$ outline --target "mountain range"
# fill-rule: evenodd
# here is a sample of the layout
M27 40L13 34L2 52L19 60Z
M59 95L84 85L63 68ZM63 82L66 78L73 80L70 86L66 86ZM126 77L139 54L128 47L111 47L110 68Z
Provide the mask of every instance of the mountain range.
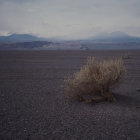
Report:
M87 38L87 39L80 40L80 41L85 42L108 42L117 43L132 42L140 42L140 37L136 37L128 35L125 33L118 31L110 33L101 33L95 36ZM41 41L52 41L52 38L51 40L45 38L41 38L34 35L26 34L12 34L8 36L0 36L0 43L11 43L26 42ZM56 40L54 39L53 39L54 42Z
M137 37L131 36L123 32L117 31L116 32L108 33L101 33L93 37L91 37L87 40L92 41L90 40L97 42L115 42L113 43L117 42L115 43L130 42L140 42L140 37Z
M0 36L0 43L10 43L23 42L27 42L40 41L44 41L47 39L37 37L37 36L32 35L28 34L12 34L8 36Z

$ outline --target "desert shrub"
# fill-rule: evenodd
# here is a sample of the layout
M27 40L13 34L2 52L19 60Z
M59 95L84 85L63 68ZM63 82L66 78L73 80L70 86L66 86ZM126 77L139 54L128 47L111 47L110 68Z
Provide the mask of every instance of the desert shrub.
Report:
M87 63L81 68L79 72L74 73L73 75L66 78L65 78L64 82L65 84L64 89L66 94L70 97L89 102L94 101L99 102L97 101L106 100L104 99L111 101L113 100L113 96L111 90L113 88L118 84L121 78L124 73L124 68L122 59L113 60L103 61L97 61L94 57L90 57L87 59Z
M124 53L124 56L123 54L122 59L130 59L130 53L126 52L128 53Z

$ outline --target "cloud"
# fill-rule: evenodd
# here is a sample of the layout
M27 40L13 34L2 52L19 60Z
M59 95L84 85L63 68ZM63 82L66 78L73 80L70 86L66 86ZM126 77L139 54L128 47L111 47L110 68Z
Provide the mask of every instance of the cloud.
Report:
M28 0L0 0L0 34L15 32L20 33L29 33L35 34L46 37L65 36L69 38L78 38L92 36L100 32L111 32L117 30L123 31L127 33L140 36L140 32L138 32L140 28L140 17L139 19L140 11L140 7L139 9L140 1L138 0L101 0L103 1L95 0L70 0L72 1L66 0Z

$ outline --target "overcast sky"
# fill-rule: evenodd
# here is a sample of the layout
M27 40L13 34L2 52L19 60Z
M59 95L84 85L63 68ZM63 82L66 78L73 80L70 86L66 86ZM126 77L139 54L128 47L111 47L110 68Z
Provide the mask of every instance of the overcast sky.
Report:
M0 35L5 35L15 33L29 33L37 35L43 37L60 37L72 39L85 38L95 35L102 32L106 32L121 31L127 33L131 35L140 36L140 0L0 0Z

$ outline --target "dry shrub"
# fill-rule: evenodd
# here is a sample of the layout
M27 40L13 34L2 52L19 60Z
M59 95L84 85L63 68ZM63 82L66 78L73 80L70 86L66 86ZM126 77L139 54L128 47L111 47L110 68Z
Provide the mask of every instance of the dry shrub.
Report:
M122 59L130 59L130 53L126 52L128 53L124 53L124 56L123 54Z
M87 63L81 68L79 72L75 73L74 75L69 77L64 80L65 84L64 89L66 94L70 97L78 99L82 101L90 102L93 101L98 102L104 100L114 101L113 100L113 96L111 90L114 87L118 84L121 78L124 73L124 68L122 60L123 59L104 61L97 61L94 57L90 57L87 59Z

